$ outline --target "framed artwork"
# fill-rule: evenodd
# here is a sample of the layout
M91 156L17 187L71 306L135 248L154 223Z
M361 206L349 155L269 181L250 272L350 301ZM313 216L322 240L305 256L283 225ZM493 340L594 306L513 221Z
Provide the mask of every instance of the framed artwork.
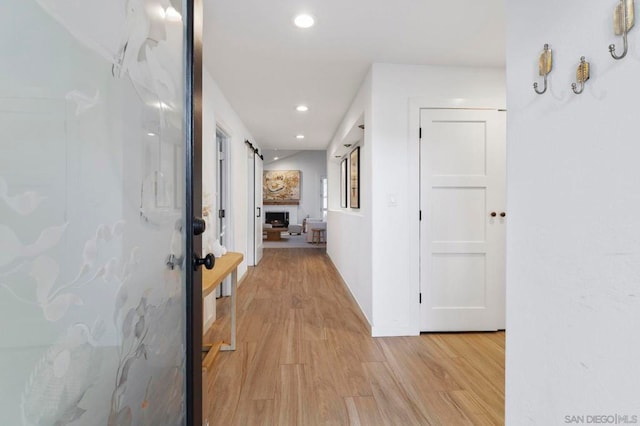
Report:
M266 205L282 205L287 204L294 205L298 205L300 200L300 192L301 172L298 170L268 170L263 172L263 203Z
M347 158L344 158L341 163L340 198L340 206L345 209L348 205L348 192L349 194L348 185L348 178L347 180L348 172L348 163Z
M350 154L350 207L352 208L359 209L360 207L359 174L359 167L360 163L359 158L360 147L356 147Z

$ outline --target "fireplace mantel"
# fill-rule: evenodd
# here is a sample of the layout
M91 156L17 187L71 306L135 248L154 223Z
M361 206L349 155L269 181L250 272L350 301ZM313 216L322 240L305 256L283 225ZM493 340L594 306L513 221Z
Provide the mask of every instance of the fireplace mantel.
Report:
M290 201L292 200L284 201L264 201L263 199L263 205L299 205L299 201Z

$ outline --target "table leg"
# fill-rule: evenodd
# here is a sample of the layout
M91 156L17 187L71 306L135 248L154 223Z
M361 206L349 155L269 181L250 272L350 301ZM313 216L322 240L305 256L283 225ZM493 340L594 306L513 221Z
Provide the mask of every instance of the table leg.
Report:
M231 330L230 345L221 345L220 351L236 351L236 304L237 282L237 267L231 274Z

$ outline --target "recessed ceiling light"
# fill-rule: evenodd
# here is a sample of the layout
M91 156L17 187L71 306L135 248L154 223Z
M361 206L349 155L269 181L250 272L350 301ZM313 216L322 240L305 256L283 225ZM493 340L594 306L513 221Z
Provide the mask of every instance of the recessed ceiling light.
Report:
M279 160L279 157L274 157L273 160L276 161L274 160Z
M156 134L152 132L148 132L147 135L150 136L156 136Z
M301 15L297 15L294 19L294 23L297 27L302 28L308 28L312 27L315 23L315 21L314 17L308 14L299 14Z
M310 109L305 105L298 105L296 108L297 111L300 112L306 112Z
M305 137L304 135L300 134L295 137L298 139L304 139Z

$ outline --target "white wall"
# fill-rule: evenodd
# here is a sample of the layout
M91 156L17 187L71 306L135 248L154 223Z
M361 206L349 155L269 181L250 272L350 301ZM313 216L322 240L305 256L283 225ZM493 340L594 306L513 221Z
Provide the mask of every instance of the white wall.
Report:
M419 333L419 306L418 302L419 286L419 162L418 135L419 121L416 117L420 107L445 108L505 108L505 92L504 71L499 69L373 64L373 110L371 127L372 137L372 169L381 171L372 175L372 209L373 249L372 258L374 335L407 335ZM390 223L394 224L394 232L387 232ZM396 200L396 206L389 202L390 197Z
M327 166L326 151L314 150L302 151L298 153L282 159L268 163L265 162L264 170L301 170L301 185L300 204L291 206L265 205L264 208L265 212L274 211L285 211L289 212L289 219L291 224L302 224L303 219L308 215L312 218L317 218L321 217L321 178L327 176Z
M228 250L243 253L245 258L238 268L238 278L241 279L247 271L247 217L248 213L247 198L248 177L245 140L249 140L256 144L252 136L232 107L206 68L203 73L203 191L207 194L215 194L216 178L211 160L215 158L216 135L216 124L229 135L228 163L230 174L229 208L226 213L231 227L230 240L225 244ZM215 301L213 295L205 300L205 322L210 323L215 316ZM203 241L203 246L216 238L206 232ZM217 221L213 221L214 226L211 231L217 230ZM215 207L215 197L209 201Z
M371 324L373 336L402 335L415 335L419 333L419 246L418 223L419 199L418 112L420 107L465 108L505 108L504 70L490 69L380 64L374 64L371 72L347 114L328 150L328 171L332 192L328 232L334 237L337 233L343 237L329 241L328 252ZM361 209L357 210L338 208L339 160L332 157L352 127L363 114L365 118L365 133L361 153ZM354 241L364 245L360 251ZM388 202L392 197L396 203Z
M371 101L371 73L365 79L332 140L327 150L327 171L329 187L329 209L327 223L327 235L330 235L327 244L327 252L370 324L373 318L372 303L371 268L371 184L370 151L368 146L370 139L366 130L360 152L361 160L360 172L361 182L360 193L361 209L340 209L340 160L333 157L336 153L344 151L341 143L364 114L365 124L370 121Z
M564 424L566 415L603 415L626 414L640 416L640 369L638 361L640 350L640 214L638 119L640 52L637 27L630 34L630 52L624 60L616 61L609 56L607 44L623 45L613 36L611 17L615 3L593 0L541 1L535 2L508 2L508 194L509 222L507 244L507 327L506 424L521 425ZM544 43L550 43L555 55L549 93L542 96L535 95L531 86L537 78L537 57ZM570 87L581 55L591 61L592 77L582 95L574 95Z

